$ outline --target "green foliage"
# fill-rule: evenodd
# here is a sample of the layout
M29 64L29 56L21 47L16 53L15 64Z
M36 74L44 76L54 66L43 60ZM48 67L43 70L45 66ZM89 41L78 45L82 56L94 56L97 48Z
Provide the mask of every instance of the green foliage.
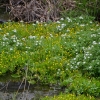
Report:
M85 96L83 95L77 96L74 94L60 94L60 95L52 97L48 97L48 96L44 98L40 99L43 100L95 100L93 97L89 96Z
M77 75L73 78L67 79L66 81L67 85L65 86L68 86L65 91L67 92L65 93L75 93L77 95L85 94L86 95L91 95L97 97L99 97L100 95L100 81L98 81L94 79L88 79L81 77Z
M99 0L76 0L77 3L76 3L79 11L82 11L87 14L90 15L96 16L98 12L99 14L100 11L100 6L99 8L100 2Z
M5 75L8 73L10 73L12 77L18 78L21 77L25 77L29 83L34 84L38 83L36 82L40 82L43 84L54 84L58 83L63 87L67 87L66 92L70 93L75 93L76 95L83 94L87 95L88 94L92 96L96 96L96 97L100 95L99 87L100 87L99 79L100 77L100 67L99 69L100 63L99 61L100 57L100 52L99 48L100 42L100 27L98 23L94 23L91 21L95 18L87 16L78 16L80 17L72 18L66 17L65 19L63 18L56 22L44 23L37 22L36 24L32 23L30 24L26 24L22 22L16 23L12 22L8 22L3 25L4 26L0 25L0 75Z

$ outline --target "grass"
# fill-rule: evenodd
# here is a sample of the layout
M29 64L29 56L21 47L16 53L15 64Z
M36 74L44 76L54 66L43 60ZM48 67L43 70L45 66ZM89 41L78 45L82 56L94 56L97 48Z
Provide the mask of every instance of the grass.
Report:
M32 23L30 24L26 24L22 22L17 23L13 22L8 22L3 25L0 25L0 76L4 76L9 73L12 77L16 78L20 77L24 77L32 84L39 82L43 84L58 84L58 83L63 87L65 87L65 92L74 94L76 94L71 96L71 94L67 95L64 95L64 99L68 97L72 98L72 96L77 100L78 100L83 97L83 95L78 97L74 96L83 94L87 96L88 95L96 97L100 97L100 85L99 81L100 77L100 60L99 62L100 56L100 24L92 21L95 19L89 16L81 16L73 18L72 18L66 17L65 19L63 18L56 22L44 23L37 22L36 24ZM89 98L84 96L85 100L95 100L93 99L87 99ZM61 96L56 98L58 98L62 97L62 94Z

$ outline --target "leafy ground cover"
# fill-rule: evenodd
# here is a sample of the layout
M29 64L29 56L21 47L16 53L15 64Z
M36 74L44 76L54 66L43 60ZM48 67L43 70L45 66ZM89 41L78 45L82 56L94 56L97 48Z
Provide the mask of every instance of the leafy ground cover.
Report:
M13 22L8 22L3 25L0 25L0 76L5 75L9 73L13 78L23 77L25 78L32 84L39 82L43 84L58 84L65 88L65 92L68 93L74 93L75 95L79 95L83 94L87 96L88 95L96 97L100 97L100 80L99 82L100 76L100 24L92 21L94 18L87 16L79 16L81 17L72 18L66 17L65 19L63 18L56 22L41 23L39 22L29 24L21 22L17 23ZM94 100L92 99L83 99L86 100ZM74 100L78 100L80 99L76 99Z
M40 100L95 100L94 97L89 96L87 97L83 95L77 96L73 94L66 94L68 95L64 94L60 94L59 96L55 96L50 98L51 97L46 97Z

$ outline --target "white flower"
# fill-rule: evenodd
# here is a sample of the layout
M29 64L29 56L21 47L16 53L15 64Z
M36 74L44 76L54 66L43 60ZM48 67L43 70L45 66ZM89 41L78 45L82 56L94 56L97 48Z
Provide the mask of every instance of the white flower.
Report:
M70 32L69 28L68 30L67 28L66 32Z
M61 37L66 37L66 34L62 34Z
M68 70L68 68L65 69Z
M81 62L77 62L77 65L81 64L79 63Z
M80 26L84 27L86 25L82 24Z
M12 31L16 33L18 31L16 29L12 30Z
M10 48L10 51L14 50L12 49L14 48Z
M14 40L13 38L13 42L16 42L15 38Z
M4 41L8 40L8 38L4 37L3 38Z
M59 68L58 71L61 71Z
M82 47L82 49L85 49L85 47Z
M44 24L44 26L47 26L47 24Z
M86 62L83 62L84 65Z
M63 42L66 44L68 42Z
M50 33L50 37L53 37L52 33L51 35Z
M5 42L1 42L4 47L6 45Z
M90 30L95 30L91 28Z
M9 35L9 33L6 33L6 35Z
M43 36L39 37L42 39L45 37Z
M89 66L89 69L93 68L91 67L93 66Z
M35 45L41 45L41 41L35 41Z
M36 21L37 24L39 24L39 21Z
M59 27L61 26L57 26L57 29L61 28Z
M22 38L23 41L25 41L25 38Z
M76 69L79 67L75 66Z
M98 34L100 34L99 32Z
M76 60L76 58L72 59L75 60Z
M96 63L99 64L99 62Z
M96 41L93 41L93 44L97 44Z
M71 64L71 69L73 69L74 68Z
M23 23L25 21L22 20L19 22Z
M34 26L37 25L33 23L32 25Z
M75 46L76 46L76 44L72 45Z
M65 18L69 21L67 22L72 22L72 21L69 17Z
M22 43L18 42L17 42L16 46L20 45L21 47L22 45Z
M11 38L16 38L16 36L14 35L12 35Z
M0 27L0 32L2 30Z
M61 73L57 72L58 75Z
M96 37L96 34L92 34L91 37Z
M64 20L64 18L62 18L59 20Z
M66 25L67 24L61 24L61 28L64 28Z
M58 21L55 23L60 23L60 21Z
M27 47L25 48L30 49L30 47Z
M83 19L82 15L81 17L80 15L79 19Z
M28 53L28 51L24 51L27 53Z
M30 39L35 39L37 37L35 36L30 35L29 38Z

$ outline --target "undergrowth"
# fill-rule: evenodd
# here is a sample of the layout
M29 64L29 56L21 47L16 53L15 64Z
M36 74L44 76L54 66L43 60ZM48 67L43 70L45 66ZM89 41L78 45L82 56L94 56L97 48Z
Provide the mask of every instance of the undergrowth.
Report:
M16 22L8 22L3 25L0 25L0 75L2 76L7 74L8 72L12 77L16 78L21 77L25 77L29 83L34 84L38 83L39 82L43 84L58 84L65 88L65 92L68 93L73 93L76 95L82 95L80 94L88 95L96 97L100 97L100 85L99 81L100 77L100 49L99 51L100 45L100 24L96 22L95 23L92 21L94 18L87 16L79 16L81 17L72 18L66 17L65 19L63 18L56 22L42 23L38 22L29 24L25 24L24 22L14 23ZM69 98L77 98L74 100L78 100L83 97L79 96L79 98L73 95ZM87 96L85 100L95 100L93 99L87 99ZM59 100L64 100L62 99L56 99ZM60 98L59 96L56 98Z

